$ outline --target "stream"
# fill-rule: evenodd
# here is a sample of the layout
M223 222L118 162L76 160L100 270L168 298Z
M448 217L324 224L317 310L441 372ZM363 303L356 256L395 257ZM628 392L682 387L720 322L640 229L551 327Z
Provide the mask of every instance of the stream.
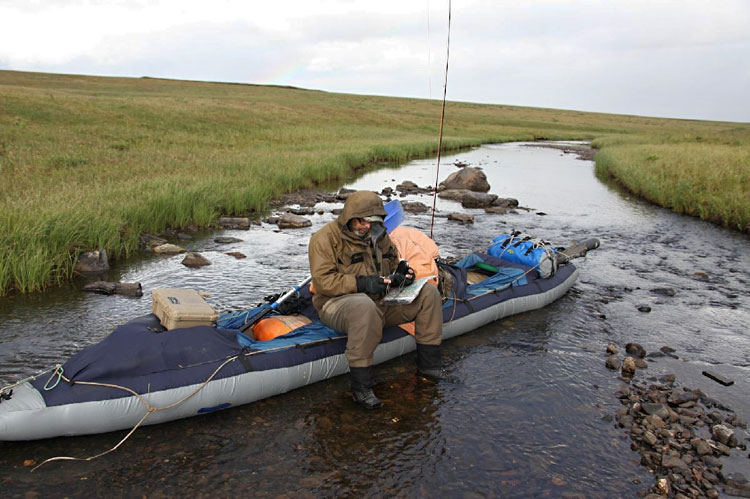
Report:
M457 170L456 161L483 168L495 195L517 198L524 209L504 215L462 208L460 203L437 199L434 236L443 257L460 256L485 246L498 234L517 229L563 246L594 236L602 246L574 264L581 270L579 280L563 298L544 309L509 317L443 343L444 365L451 379L436 385L416 381L413 353L376 367L376 393L386 402L382 409L365 413L347 397L348 377L341 376L255 403L206 415L138 429L118 450L90 462L52 462L31 473L29 465L57 455L87 457L111 449L127 432L28 442L0 442L0 482L5 497L69 496L222 497L241 495L263 497L390 496L425 497L634 497L655 482L630 445L630 436L611 419L621 405L614 393L622 384L618 373L605 368L605 346L637 342L651 352L668 345L677 356L648 359L649 367L636 375L645 377L675 374L679 386L698 388L735 411L743 421L750 419L750 238L741 234L648 204L596 179L592 161L579 159L576 154L530 142L484 146L442 157L440 179ZM61 362L80 349L102 339L118 324L151 311L150 291L162 287L190 288L211 293L208 301L222 312L251 305L269 294L287 289L307 276L307 243L312 233L335 217L329 211L342 205L320 203L309 228L279 231L275 225L193 234L190 240L171 241L207 257L214 264L194 270L181 265L182 256L143 255L115 264L107 280L143 283L144 297L104 296L81 292L82 280L39 294L9 296L0 299L0 381L3 385ZM345 187L380 191L409 179L424 187L435 183L434 158L362 173ZM750 474L748 452L735 449L724 461L725 470ZM407 213L404 224L430 232L430 215ZM474 213L475 224L463 225L446 219L449 212ZM702 375L706 369L735 381L727 388ZM432 205L431 195L412 195L399 199ZM213 241L219 235L237 237L243 241L224 245ZM232 250L248 255L242 260L226 254Z

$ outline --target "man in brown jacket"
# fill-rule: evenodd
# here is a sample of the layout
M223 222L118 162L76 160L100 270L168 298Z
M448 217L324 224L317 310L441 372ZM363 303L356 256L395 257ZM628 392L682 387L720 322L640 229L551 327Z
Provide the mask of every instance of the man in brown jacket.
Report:
M314 290L313 303L323 323L348 335L346 355L350 368L350 379L354 401L370 410L382 404L372 391L372 376L373 354L381 339L383 327L415 321L415 334L417 345L417 373L429 379L439 379L441 375L442 308L440 295L435 286L428 284L423 287L415 300L407 305L384 305L382 299L390 284L396 285L413 280L413 271L398 270L399 260L396 248L385 232L383 221L386 214L380 197L372 191L358 191L348 197L340 216L320 229L311 237L309 245L309 259Z

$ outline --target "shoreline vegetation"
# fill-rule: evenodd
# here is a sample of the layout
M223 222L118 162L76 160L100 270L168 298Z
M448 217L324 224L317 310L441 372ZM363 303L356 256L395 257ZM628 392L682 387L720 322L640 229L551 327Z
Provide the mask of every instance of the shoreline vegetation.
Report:
M399 163L436 154L441 102L434 100L338 94L287 87L137 78L121 78L0 71L0 296L12 291L31 292L71 279L79 252L104 248L114 258L124 258L137 251L139 235L194 225L211 227L221 215L259 215L273 198L296 190L346 178L357 170L380 162ZM589 140L598 151L595 160L599 178L612 178L635 194L657 204L743 232L750 232L750 124L669 119L458 102L447 102L443 152L498 142L545 140Z

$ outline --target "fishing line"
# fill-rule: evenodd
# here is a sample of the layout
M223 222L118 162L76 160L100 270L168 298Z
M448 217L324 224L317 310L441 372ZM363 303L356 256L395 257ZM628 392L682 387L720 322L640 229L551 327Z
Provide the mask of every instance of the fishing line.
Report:
M448 72L449 64L450 42L451 12L451 0L448 1L448 30L446 56L446 61L442 102L437 155L437 159L435 183L430 230L430 238L433 238L433 231L434 225L437 190L439 178L439 172L441 153L444 122L446 99Z

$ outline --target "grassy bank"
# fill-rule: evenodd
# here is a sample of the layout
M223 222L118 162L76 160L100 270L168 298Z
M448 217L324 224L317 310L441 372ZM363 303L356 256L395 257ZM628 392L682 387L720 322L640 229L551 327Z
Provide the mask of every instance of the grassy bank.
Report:
M440 105L435 101L336 94L290 88L146 79L108 78L0 71L0 294L13 288L26 293L70 277L78 251L104 247L113 256L125 256L136 250L138 234L191 224L210 225L220 214L242 214L263 208L271 197L319 182L345 178L356 168L376 161L401 161L435 154ZM747 153L750 142L750 126L464 103L448 103L444 145L448 149L490 142L542 139L595 139L602 149L601 174L615 175L629 188L639 193L637 183L631 186L618 168L629 164L633 170L660 170L689 158L698 170L715 167L718 150L728 175L708 178L711 196L725 209L726 199L738 197L739 208L729 210L746 218L725 218L712 213L704 217L747 231ZM656 173L641 182L672 182L672 176ZM723 183L735 174L740 191L728 191ZM688 177L686 193L706 191ZM700 202L699 216L711 205Z

